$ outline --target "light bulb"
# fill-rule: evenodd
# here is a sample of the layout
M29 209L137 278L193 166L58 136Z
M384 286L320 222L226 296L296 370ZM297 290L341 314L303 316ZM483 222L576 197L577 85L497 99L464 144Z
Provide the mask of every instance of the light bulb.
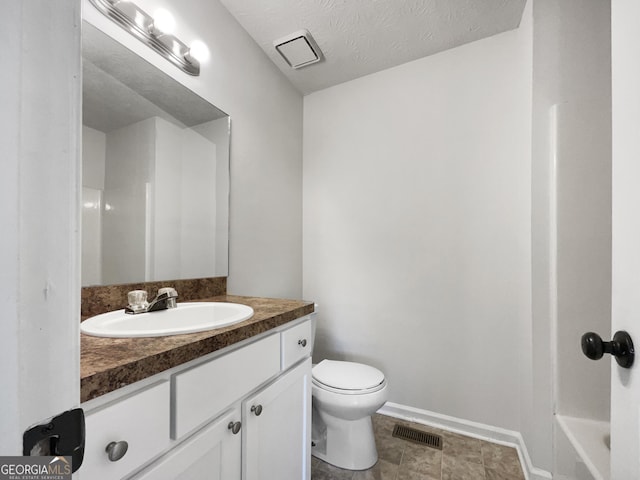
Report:
M197 40L191 43L189 51L184 57L191 61L194 59L200 62L206 62L209 58L210 54L207 45L201 41Z
M176 24L175 19L171 13L167 10L163 8L159 8L154 12L153 19L153 23L150 27L150 32L157 36L163 34L170 34L174 31Z

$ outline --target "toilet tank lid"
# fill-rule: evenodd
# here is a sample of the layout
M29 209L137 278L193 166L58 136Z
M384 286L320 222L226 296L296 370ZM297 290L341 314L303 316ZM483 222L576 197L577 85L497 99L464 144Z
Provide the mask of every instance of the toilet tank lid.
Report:
M363 390L373 388L381 384L384 380L384 374L379 370L371 366L359 363L342 361L327 360L323 360L313 368L312 374L314 379L327 386L338 389L347 390Z

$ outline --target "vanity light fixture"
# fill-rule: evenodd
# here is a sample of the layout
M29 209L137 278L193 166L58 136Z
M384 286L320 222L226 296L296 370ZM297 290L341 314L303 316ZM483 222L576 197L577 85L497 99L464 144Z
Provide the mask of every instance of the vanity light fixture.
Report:
M176 22L171 13L163 9L159 9L154 17L150 16L134 3L128 0L89 0L97 9L120 26L185 72L196 77L200 72L200 62L197 57L200 56L171 33ZM195 50L203 50L198 46Z

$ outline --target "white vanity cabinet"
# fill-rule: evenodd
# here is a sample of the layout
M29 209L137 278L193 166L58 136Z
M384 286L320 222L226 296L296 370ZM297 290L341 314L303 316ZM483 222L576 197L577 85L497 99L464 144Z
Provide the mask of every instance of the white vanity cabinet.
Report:
M85 408L87 445L84 463L74 478L82 480L197 480L201 479L240 480L310 480L311 380L311 329L309 317L303 317L264 334L256 339L175 368L124 388L121 396L118 391L108 394L108 400L95 399ZM114 461L108 460L107 445L123 441L129 442L129 449L123 457Z

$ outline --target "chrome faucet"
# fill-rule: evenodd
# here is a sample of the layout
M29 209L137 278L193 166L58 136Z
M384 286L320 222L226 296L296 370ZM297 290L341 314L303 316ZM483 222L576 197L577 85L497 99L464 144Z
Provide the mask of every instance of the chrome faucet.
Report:
M176 300L178 296L177 291L171 287L166 287L164 288L160 288L156 296L151 302L147 302L147 292L142 290L135 290L128 293L128 299L129 303L125 309L125 313L132 314L144 313L168 309L172 308L176 308L177 304Z

